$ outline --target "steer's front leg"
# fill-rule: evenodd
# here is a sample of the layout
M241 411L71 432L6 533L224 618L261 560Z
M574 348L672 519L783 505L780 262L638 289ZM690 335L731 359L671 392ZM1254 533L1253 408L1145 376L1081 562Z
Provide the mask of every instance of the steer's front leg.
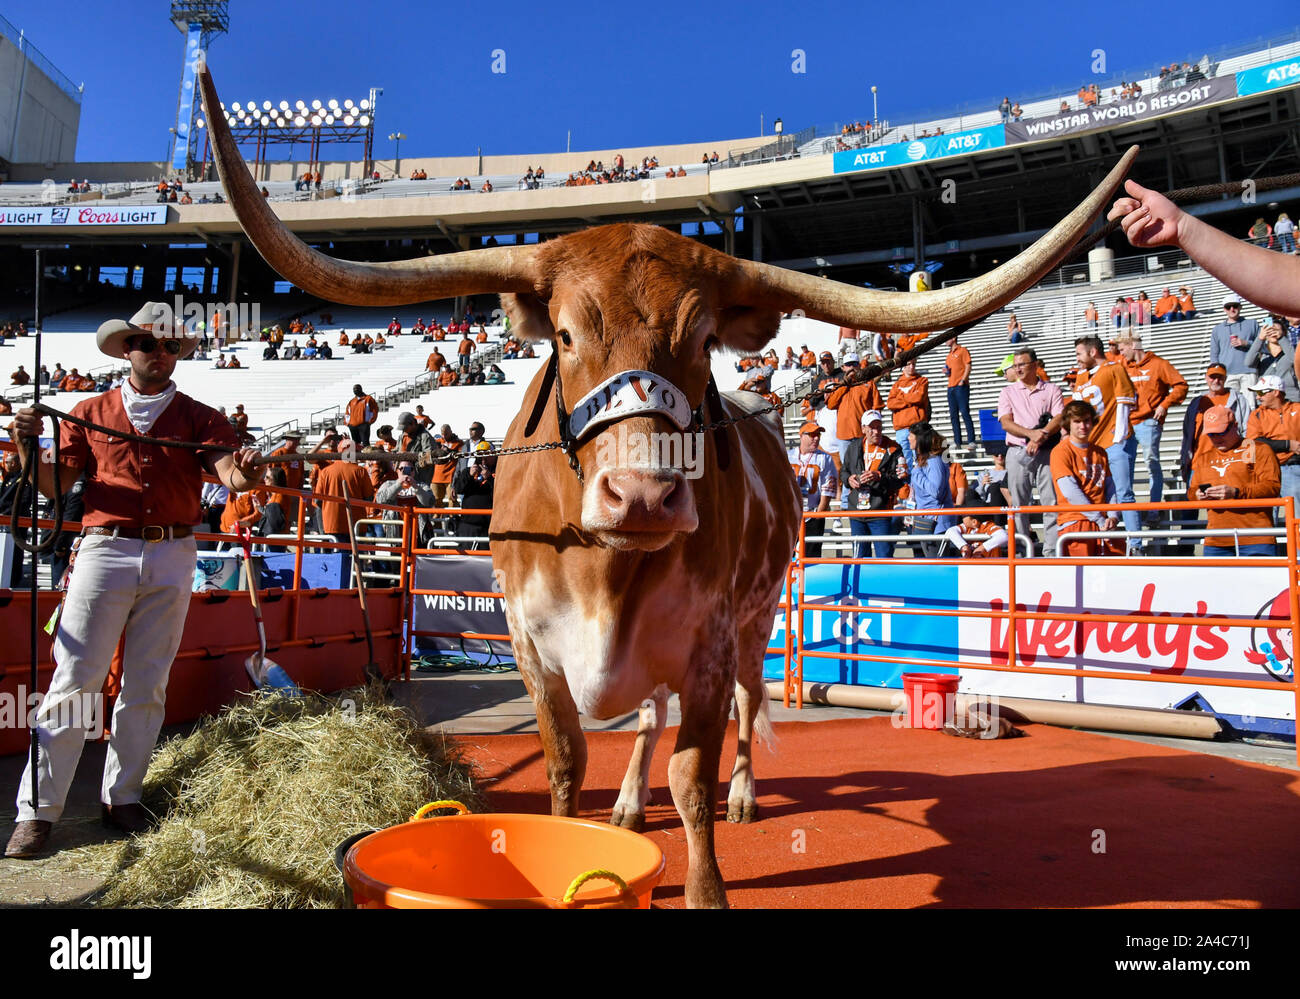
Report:
M719 760L729 704L736 676L736 656L733 638L705 663L694 663L679 696L682 718L674 754L669 765L669 781L674 801L685 827L688 849L688 866L685 887L686 904L690 908L727 908L727 902L723 880L715 858L714 832Z
M587 747L575 703L562 675L541 668L535 648L523 637L525 633L509 621L519 669L534 705L546 763L553 815L574 817L578 815L580 795L587 761Z

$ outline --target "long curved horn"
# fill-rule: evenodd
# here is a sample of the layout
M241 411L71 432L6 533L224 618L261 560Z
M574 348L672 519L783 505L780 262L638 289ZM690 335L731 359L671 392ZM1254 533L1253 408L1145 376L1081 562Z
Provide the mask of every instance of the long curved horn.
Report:
M210 72L204 64L198 74L215 161L229 201L244 232L271 267L296 286L327 301L356 305L401 305L464 295L494 292L533 292L536 247L500 247L458 252L403 261L373 263L338 260L312 249L285 227L261 195L238 150L225 119Z
M1131 146L1098 187L1061 222L1019 255L980 277L949 289L903 294L869 290L758 262L734 260L724 296L729 304L774 307L784 312L801 309L808 317L849 327L889 333L925 332L959 325L991 313L1029 289L1065 257L1112 198L1137 155L1139 146Z

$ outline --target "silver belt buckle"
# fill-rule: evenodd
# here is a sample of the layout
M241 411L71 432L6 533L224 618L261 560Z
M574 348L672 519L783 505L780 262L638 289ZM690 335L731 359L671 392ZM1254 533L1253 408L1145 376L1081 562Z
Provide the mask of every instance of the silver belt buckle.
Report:
M166 540L170 529L158 525L144 526L141 531L142 540L152 543L157 543ZM156 536L153 536L152 532L156 532Z

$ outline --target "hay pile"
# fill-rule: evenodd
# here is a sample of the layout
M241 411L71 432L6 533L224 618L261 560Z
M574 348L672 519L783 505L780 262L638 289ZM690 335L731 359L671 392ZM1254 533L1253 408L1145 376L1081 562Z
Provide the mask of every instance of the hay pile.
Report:
M164 820L155 831L120 844L113 874L94 904L104 907L259 908L333 907L344 903L341 881L333 862L334 846L353 833L405 821L426 801L456 798L478 812L484 805L455 743L423 733L408 713L371 692L356 690L336 697L257 695L247 697L202 724L191 735L165 743L156 752L145 783L144 803Z

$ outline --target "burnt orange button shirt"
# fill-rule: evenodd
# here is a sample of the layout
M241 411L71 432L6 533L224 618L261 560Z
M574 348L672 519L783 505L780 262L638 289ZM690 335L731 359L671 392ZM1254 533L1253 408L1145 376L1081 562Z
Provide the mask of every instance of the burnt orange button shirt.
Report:
M215 452L208 450L185 450L138 443L63 421L60 426L61 463L87 471L82 522L85 526L139 528L149 525L178 526L196 525L200 520L200 497L205 460ZM237 444L234 428L219 412L178 391L150 430L148 436L235 448ZM120 390L115 389L79 402L70 412L75 416L122 433L136 434L127 417Z

